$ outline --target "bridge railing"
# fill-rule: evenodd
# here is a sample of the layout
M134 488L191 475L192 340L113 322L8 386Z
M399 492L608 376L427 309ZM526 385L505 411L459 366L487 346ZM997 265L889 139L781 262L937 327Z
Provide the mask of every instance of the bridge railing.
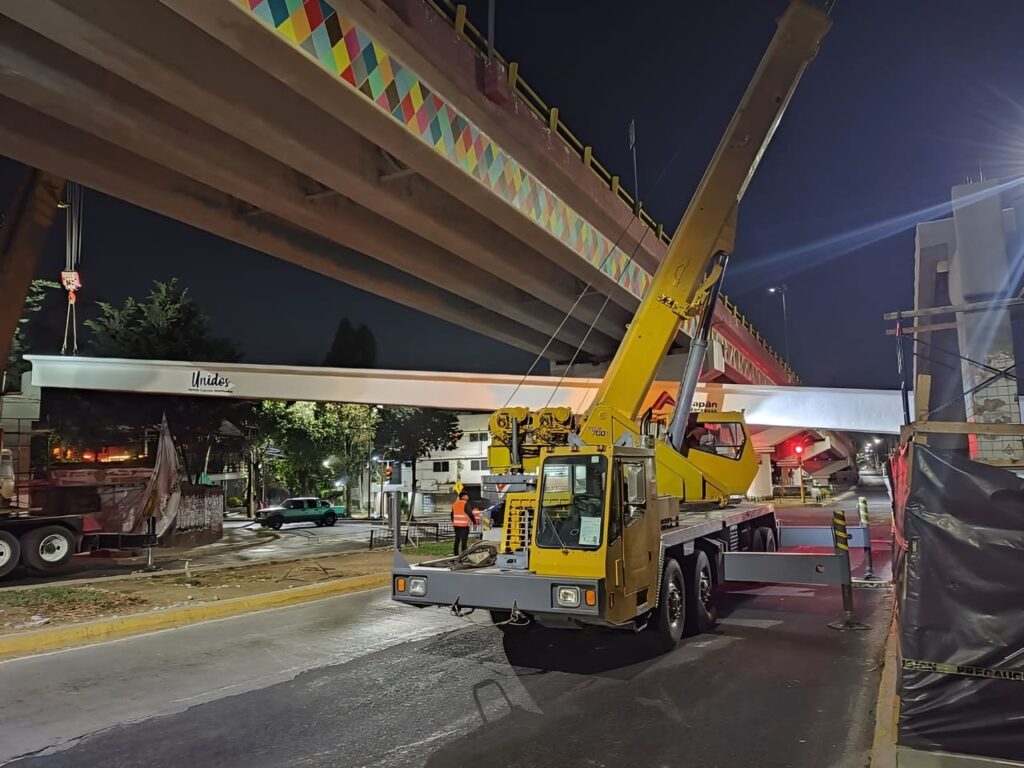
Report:
M588 168L647 226L667 245L671 240L671 234L665 230L621 184L619 176L611 173L593 154L592 148L577 137L561 119L558 107L548 105L539 95L519 74L519 63L508 59L495 50L493 56L505 68L509 86L521 100L580 160ZM454 29L457 36L464 40L477 55L485 61L488 57L488 45L486 36L467 18L467 6L447 0L426 0L427 4ZM791 383L798 383L799 379L786 360L778 354L754 326L726 296L722 295L722 303L763 348L786 372Z

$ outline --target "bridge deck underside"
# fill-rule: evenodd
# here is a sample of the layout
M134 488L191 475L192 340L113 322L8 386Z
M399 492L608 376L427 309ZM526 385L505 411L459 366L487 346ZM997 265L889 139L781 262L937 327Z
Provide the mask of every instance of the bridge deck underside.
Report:
M0 9L0 154L67 176L103 192L556 361L569 361L580 346L579 360L606 360L612 355L639 300L525 217L495 207L502 201L428 148L378 122L360 95L341 86L294 47L283 43L227 0L120 0L99 4L62 0L19 0Z

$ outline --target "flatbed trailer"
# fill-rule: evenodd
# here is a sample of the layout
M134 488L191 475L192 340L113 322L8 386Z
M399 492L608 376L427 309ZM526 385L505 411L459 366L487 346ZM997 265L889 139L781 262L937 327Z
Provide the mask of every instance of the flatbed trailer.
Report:
M593 625L642 630L645 623L644 615L656 607L656 595L637 605L637 616L626 624L609 621L605 616L609 594L604 579L584 579L539 573L528 568L503 566L501 553L497 564L484 567L473 567L453 557L412 565L396 550L391 589L395 601L417 606L443 606L458 613L468 609L487 609L497 618L520 615L523 623L531 620L546 626L578 626ZM684 564L703 551L710 567L713 586L725 581L725 554L732 552L775 552L779 538L779 529L773 505L742 503L724 508L714 505L684 505L675 517L662 520L660 559L671 558ZM583 596L578 606L570 607L559 604L558 589L577 587ZM515 559L506 557L506 562L515 563Z
M0 580L21 563L36 574L58 573L76 555L103 549L122 549L155 546L156 536L149 534L130 534L103 532L92 520L93 527L89 525L89 516L85 514L57 515L33 515L15 511L0 515Z

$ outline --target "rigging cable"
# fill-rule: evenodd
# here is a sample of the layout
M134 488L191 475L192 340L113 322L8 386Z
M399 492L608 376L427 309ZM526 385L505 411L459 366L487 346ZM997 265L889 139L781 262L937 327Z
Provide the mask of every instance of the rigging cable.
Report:
M503 407L508 407L526 380L531 375L563 328L592 287L595 278L591 278L584 287L560 323L550 336L547 342L510 394ZM634 207L632 215L617 237L607 255L597 267L598 273L602 272L608 261L615 255L620 242L634 222L639 219L640 206L638 202ZM664 179L668 170L673 166L683 147L679 143L668 161L662 168L651 187L652 194ZM607 306L611 297L610 291L573 356L572 360L575 361L584 344ZM633 263L635 255L647 233L651 231L651 227L646 225L644 233L622 267L623 271ZM567 374L563 374L560 384Z
M70 340L72 355L78 355L76 303L77 292L82 286L79 273L81 258L82 228L83 190L80 184L70 181L67 184L66 200L63 206L66 211L66 240L65 269L61 273L61 282L68 294L68 299L64 336L61 354L67 354Z

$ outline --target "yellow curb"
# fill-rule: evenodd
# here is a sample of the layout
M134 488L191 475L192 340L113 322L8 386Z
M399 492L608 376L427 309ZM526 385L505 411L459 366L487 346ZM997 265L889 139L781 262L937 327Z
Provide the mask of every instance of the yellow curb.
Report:
M870 764L870 768L894 768L898 765L896 744L898 709L897 686L898 661L897 652L898 639L896 622L894 618L887 639L875 715L876 719Z
M255 595L165 609L127 616L42 629L26 632L0 635L0 658L20 656L93 643L248 613L388 585L390 581L390 573L376 573Z

